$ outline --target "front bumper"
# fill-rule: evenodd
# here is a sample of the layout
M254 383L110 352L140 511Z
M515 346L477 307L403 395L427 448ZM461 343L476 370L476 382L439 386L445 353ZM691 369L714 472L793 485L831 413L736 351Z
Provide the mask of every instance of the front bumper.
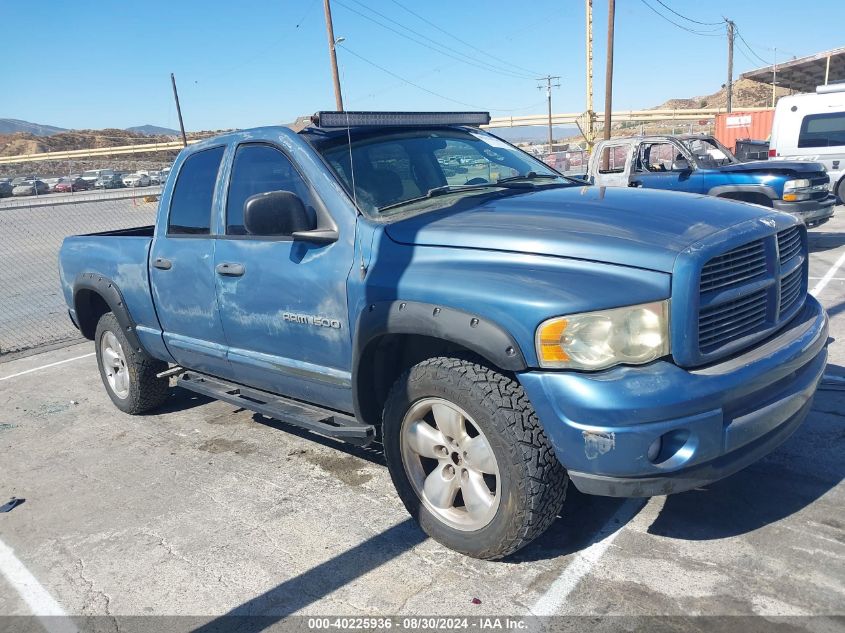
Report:
M828 195L827 197L821 200L810 200L794 202L789 202L781 200L773 200L773 206L776 210L789 213L795 216L807 225L815 225L825 222L833 216L836 197L832 195Z
M745 353L699 369L687 370L667 361L658 361L642 367L618 367L602 372L526 372L518 376L558 456L577 488L586 493L620 497L661 495L685 491L728 476L770 453L804 421L827 361L828 322L824 309L809 295L802 310L783 330ZM650 459L649 448L661 437L664 449Z

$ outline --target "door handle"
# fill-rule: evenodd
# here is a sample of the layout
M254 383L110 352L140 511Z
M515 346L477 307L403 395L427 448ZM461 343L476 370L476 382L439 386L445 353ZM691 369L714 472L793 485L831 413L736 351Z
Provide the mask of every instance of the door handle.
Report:
M642 185L642 181L634 180L633 180L629 182L629 187L641 187Z
M158 269L164 270L168 270L172 268L172 262L168 259L160 257L156 257L153 263L153 266Z
M244 275L245 271L244 265L239 263L221 263L216 266L216 271L218 275L236 277Z

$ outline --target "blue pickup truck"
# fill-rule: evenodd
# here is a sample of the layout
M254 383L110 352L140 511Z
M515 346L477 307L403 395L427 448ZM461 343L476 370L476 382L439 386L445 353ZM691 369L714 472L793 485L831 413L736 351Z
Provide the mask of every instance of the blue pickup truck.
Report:
M833 216L836 199L830 192L830 179L822 163L807 161L759 161L741 162L725 147L714 138L706 135L676 135L672 136L643 136L616 138L599 142L592 153L588 170L589 181L600 186L622 186L659 189L696 194L703 194L756 204L792 214L811 228L823 224Z
M181 151L164 186L155 226L65 239L60 254L61 283L72 321L94 345L103 382L113 403L125 413L140 414L165 402L172 377L179 386L333 438L361 444L380 441L398 495L427 533L448 547L479 558L498 558L512 553L542 533L560 513L569 480L582 492L613 496L649 496L681 492L723 478L768 454L791 434L806 417L827 359L828 316L807 290L807 229L790 215L713 197L590 186L563 177L529 155L479 128L489 119L485 113L320 113L295 126L251 129L204 140Z

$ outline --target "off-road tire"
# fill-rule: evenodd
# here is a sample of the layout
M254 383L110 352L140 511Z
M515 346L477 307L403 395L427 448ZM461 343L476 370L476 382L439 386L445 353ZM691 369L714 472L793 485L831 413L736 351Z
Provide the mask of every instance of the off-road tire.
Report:
M423 361L405 372L394 384L387 398L383 416L383 436L385 456L390 474L397 491L407 509L428 535L447 547L476 558L497 559L512 554L545 532L558 515L564 501L569 477L557 459L525 393L517 381L471 359L438 357ZM415 402L432 397L448 400L467 412L481 429L493 448L500 474L500 502L495 515L485 527L474 531L462 531L449 526L425 507L412 486L402 460L400 432L405 414Z
M115 406L124 412L132 415L144 413L158 407L167 399L169 392L169 380L165 378L156 378L157 374L167 369L167 364L162 361L151 359L133 348L113 313L109 312L101 317L97 324L94 342L99 370L105 389ZM102 336L107 332L111 332L117 339L124 353L129 380L129 389L126 398L119 397L109 385L101 351Z

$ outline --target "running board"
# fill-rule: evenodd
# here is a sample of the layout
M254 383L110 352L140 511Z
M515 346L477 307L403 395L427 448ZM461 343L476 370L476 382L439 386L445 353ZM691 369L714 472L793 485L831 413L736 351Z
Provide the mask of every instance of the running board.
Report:
M319 434L362 446L369 444L375 438L375 428L371 425L362 424L354 417L259 390L229 382L225 380L191 371L186 371L179 376L177 384L186 389L308 430Z

